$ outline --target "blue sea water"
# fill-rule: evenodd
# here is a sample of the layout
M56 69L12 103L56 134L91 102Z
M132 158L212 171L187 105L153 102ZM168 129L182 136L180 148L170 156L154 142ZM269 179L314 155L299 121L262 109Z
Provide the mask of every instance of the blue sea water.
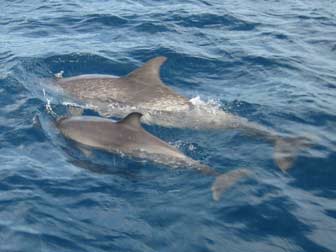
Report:
M68 252L83 251L208 251L281 252L285 251L320 252L336 251L336 9L336 2L332 0L311 1L307 0L254 0L230 1L210 0L164 1L142 0L138 1L76 0L0 0L0 251ZM201 131L154 126L146 127L149 131L181 149L185 153L223 173L241 167L246 167L255 175L231 187L218 202L212 200L210 188L213 179L192 171L171 169L148 162L141 162L103 153L88 158L60 136L49 121L45 107L49 99L55 112L66 111L66 106L55 96L43 92L45 80L63 70L65 77L91 73L125 75L148 60L159 55L169 57L161 72L162 78L173 89L190 98L198 97L204 102L214 102L224 110L247 118L281 132L310 136L315 143L300 154L291 170L286 174L279 170L273 160L273 146L263 140L244 136L238 131ZM48 126L39 129L32 120L39 113Z

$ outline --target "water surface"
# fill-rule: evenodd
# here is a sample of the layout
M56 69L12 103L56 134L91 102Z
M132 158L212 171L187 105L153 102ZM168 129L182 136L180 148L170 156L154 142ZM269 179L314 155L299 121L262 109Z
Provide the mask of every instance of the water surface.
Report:
M22 0L12 1L2 0L0 7L0 251L7 251L196 251L290 251L319 252L336 251L336 169L336 121L336 2L327 0L317 1L300 0L290 1L219 1L215 0L163 1L132 1ZM188 97L205 102L213 102L225 110L285 133L309 135L317 141L310 149L300 154L297 161L288 174L283 174L272 161L273 147L261 139L255 139L244 136L237 131L201 131L172 129L154 126L146 127L149 131L181 149L186 154L209 165L221 173L245 166L254 173L253 178L242 181L225 193L219 202L212 201L210 189L212 179L191 171L171 170L166 167L98 152L89 159L57 133L44 109L48 98L57 113L62 114L67 110L62 98L47 89L45 80L63 70L66 77L81 74L100 74L125 75L148 60L159 55L167 56L168 60L161 72L163 80L176 91ZM33 116L38 113L42 116L43 128L34 127Z

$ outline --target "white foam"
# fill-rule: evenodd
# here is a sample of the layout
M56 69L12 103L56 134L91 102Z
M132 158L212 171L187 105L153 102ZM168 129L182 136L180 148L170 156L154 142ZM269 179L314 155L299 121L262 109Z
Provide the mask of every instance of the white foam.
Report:
M54 75L55 78L58 79L62 79L63 77L64 72L62 69L61 71L55 74Z
M51 106L51 101L52 99L48 97L47 97L45 89L43 87L42 92L43 90L43 94L46 100L46 104L45 107L47 112L53 116L57 116L57 115L53 110Z
M218 111L220 110L220 104L219 100L213 99L214 98L207 100L209 101L205 101L200 98L200 96L198 96L191 98L189 101L194 105L196 109L203 110L211 113L214 114Z
M189 100L194 106L211 105L219 108L220 106L220 101L217 99L212 98L206 101L202 100L200 96L195 96L197 97L194 97Z
M67 106L71 106L85 108L85 106L83 106L83 105L72 102L62 102L62 105Z
M183 149L185 146L189 151L193 151L196 150L196 146L192 143L186 143L181 140L178 140L174 142L167 142L171 145L178 149Z

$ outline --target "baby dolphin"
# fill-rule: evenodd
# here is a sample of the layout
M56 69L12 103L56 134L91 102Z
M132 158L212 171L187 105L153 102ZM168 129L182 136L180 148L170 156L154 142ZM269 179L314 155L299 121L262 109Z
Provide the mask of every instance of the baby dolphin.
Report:
M199 162L188 157L174 147L146 131L141 125L140 120L142 113L132 112L123 119L117 122L104 118L93 116L84 116L64 117L57 120L56 124L61 133L67 138L79 144L113 153L121 153L133 157L150 160L157 163L168 165L175 168L180 167L192 168L197 170L206 175L212 176L216 177L215 181L212 186L212 194L214 200L219 200L222 193L229 187L241 178L247 176L249 172L245 169L238 169L222 174L220 174L206 165Z
M156 57L124 77L117 77L109 75L83 75L67 78L56 78L56 84L62 88L66 94L86 103L89 107L97 111L101 115L107 117L115 116L121 118L132 112L141 112L143 115L142 122L149 124L154 124L169 127L203 129L240 129L247 134L259 136L275 144L274 153L275 161L284 172L291 167L298 151L304 144L303 139L299 140L292 138L285 138L273 130L256 123L251 122L245 118L240 117L224 111L214 106L205 104L201 106L193 104L189 99L177 93L172 89L163 83L160 77L160 67L166 61L166 57Z

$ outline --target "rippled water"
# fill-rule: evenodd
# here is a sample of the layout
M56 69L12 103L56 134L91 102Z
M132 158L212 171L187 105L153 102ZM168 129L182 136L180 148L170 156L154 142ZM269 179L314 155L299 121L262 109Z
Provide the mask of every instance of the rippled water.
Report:
M213 0L195 1L139 1L19 0L15 1L1 0L0 6L0 251L245 251L294 251L317 252L336 251L336 184L335 180L336 146L336 2L331 0L313 1L304 0L282 1L219 1ZM123 76L151 58L165 55L168 59L161 72L163 80L182 95L206 102L215 102L224 110L243 116L281 132L309 135L315 143L299 156L293 168L286 175L278 169L272 159L273 147L261 139L248 138L237 131L201 131L147 127L149 131L180 148L186 154L223 172L240 167L249 167L254 176L233 186L218 203L212 200L210 189L212 179L191 171L169 169L146 162L140 162L104 153L96 153L94 158L87 158L59 135L46 115L45 106L48 97L54 110L60 113L67 109L60 98L51 93L43 94L43 88L47 89L46 80L62 70L65 76L94 73ZM34 127L33 118L39 112L45 124L43 128Z

